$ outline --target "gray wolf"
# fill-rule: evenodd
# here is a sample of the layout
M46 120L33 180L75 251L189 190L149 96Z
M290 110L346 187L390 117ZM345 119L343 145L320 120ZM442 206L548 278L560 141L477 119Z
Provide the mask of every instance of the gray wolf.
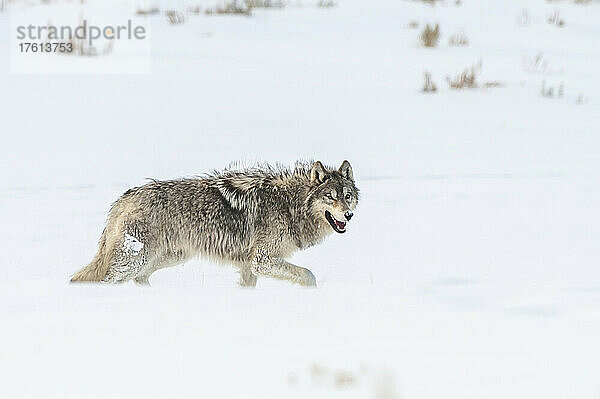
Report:
M316 278L310 270L292 264L286 261L294 252L317 244L332 233L344 233L358 203L359 191L355 185L352 168L347 160L338 168L325 167L320 161L296 164L293 168L262 166L238 170L228 169L194 178L164 181L153 180L145 185L128 190L112 205L99 244L99 248L91 263L72 276L71 282L90 281L112 283L121 283L131 280L146 285L151 274L159 269L180 264L198 255L220 263L230 264L240 269L240 285L254 287L258 276L264 276L287 280L305 286L316 286Z

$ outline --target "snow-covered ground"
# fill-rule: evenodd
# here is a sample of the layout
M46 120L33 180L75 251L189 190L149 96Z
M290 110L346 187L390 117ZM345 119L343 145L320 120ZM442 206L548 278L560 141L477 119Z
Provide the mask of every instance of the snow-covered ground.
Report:
M0 398L461 398L600 398L600 144L599 121L600 89L599 2L463 0L459 7L451 0L430 6L418 1L339 0L337 7L324 9L304 0L282 9L255 11L252 17L189 15L184 24L171 26L163 15L151 16L151 74L10 74L10 14L0 12L0 171L0 244ZM69 286L69 276L93 257L109 204L129 187L145 183L143 179L188 176L223 167L232 161L289 163L309 157L333 164L350 159L363 197L347 233L294 256L292 261L315 272L319 288L310 290L262 278L254 291L237 288L235 270L199 260L155 273L150 286ZM449 91L445 78L481 61L480 83L500 81L502 88ZM441 42L434 50L419 47L418 36L425 23L440 22ZM467 47L449 47L448 36L462 29L470 39ZM439 91L429 94L420 93L425 69L431 72ZM558 9L565 26L552 26L545 20ZM191 3L174 1L157 6L185 10ZM136 10L136 1L113 1L114 7ZM541 96L542 85L554 88L554 99ZM99 57L72 62L104 63L107 58Z

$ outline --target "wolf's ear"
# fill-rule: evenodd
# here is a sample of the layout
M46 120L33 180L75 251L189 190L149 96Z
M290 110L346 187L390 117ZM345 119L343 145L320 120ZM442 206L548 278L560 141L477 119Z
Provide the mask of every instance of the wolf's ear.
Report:
M354 181L352 168L350 164L347 160L344 160L338 171L343 177L352 181Z
M323 165L320 161L316 161L313 165L311 171L311 183L315 183L318 184L322 183L325 179L326 175L326 173L325 169Z

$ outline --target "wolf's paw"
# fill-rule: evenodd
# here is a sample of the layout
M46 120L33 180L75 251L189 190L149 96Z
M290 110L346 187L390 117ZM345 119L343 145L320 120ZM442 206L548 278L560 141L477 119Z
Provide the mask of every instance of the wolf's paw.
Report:
M314 275L310 270L304 268L302 278L300 282L300 285L306 287L315 287L317 286L316 281L316 279Z

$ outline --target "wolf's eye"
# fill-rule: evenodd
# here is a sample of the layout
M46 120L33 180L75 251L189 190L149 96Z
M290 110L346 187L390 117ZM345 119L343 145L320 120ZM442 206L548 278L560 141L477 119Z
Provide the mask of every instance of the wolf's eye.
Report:
M351 200L352 196L352 194L351 193L347 193L345 197L346 200L349 201Z
M332 194L331 193L327 193L325 196L327 199L332 200L334 199Z

